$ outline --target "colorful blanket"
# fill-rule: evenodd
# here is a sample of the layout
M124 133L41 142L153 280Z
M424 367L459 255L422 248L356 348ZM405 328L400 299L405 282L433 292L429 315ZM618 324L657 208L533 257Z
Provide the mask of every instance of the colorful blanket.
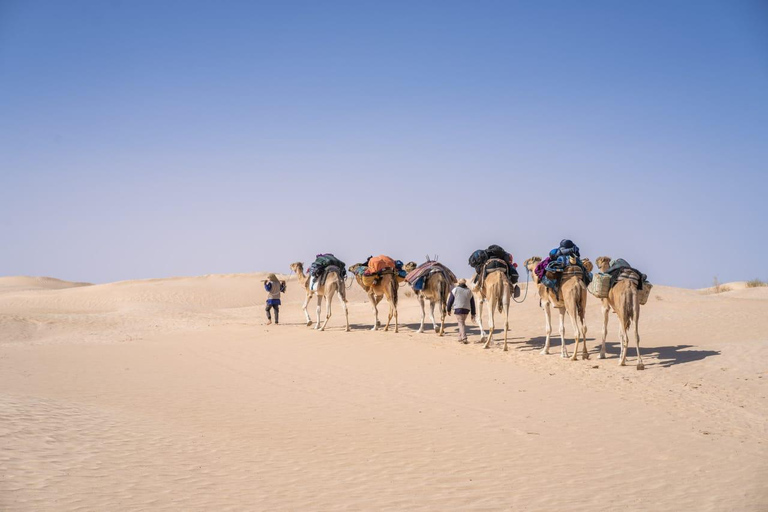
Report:
M404 278L412 285L419 279L434 271L438 271L442 272L446 279L451 285L457 282L457 279L454 273L444 265L436 261L427 261L410 272Z

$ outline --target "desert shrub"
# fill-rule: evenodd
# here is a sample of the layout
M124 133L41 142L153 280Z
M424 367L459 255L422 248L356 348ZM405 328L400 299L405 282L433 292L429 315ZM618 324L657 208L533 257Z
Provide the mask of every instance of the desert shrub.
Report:
M746 285L748 288L752 288L768 286L768 283L761 281L763 280L757 279L752 279L754 280L747 281Z
M713 293L718 294L724 292L730 291L731 289L729 286L721 284L716 276L715 276L713 280L713 285L712 289Z

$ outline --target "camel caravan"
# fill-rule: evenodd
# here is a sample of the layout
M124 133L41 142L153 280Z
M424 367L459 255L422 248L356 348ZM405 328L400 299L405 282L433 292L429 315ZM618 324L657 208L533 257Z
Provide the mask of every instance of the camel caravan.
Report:
M434 333L442 337L445 333L446 317L454 312L458 323L460 342L468 343L465 321L469 315L479 328L481 341L486 349L492 345L496 329L495 314L501 313L503 325L503 350L508 351L509 315L512 302L523 302L527 296L520 300L519 274L512 255L497 244L474 251L467 260L475 275L468 283L443 264L428 257L420 266L413 262L404 263L385 255L368 257L364 262L353 264L348 269L352 277L367 295L373 311L373 332L381 327L378 305L385 298L389 308L383 331L388 331L394 320L394 332L399 332L398 295L400 286L409 286L419 303L421 315L418 333L424 333L427 301ZM605 256L595 259L598 271L593 274L594 266L588 258L582 258L577 245L566 238L543 259L537 256L526 259L523 265L532 280L545 316L545 340L541 354L549 354L552 334L552 308L559 312L560 357L569 358L565 335L565 317L570 318L575 345L570 360L589 359L585 315L589 293L600 300L603 316L602 337L599 358L606 358L606 342L610 312L615 312L619 320L620 365L626 365L630 329L634 332L638 370L644 369L640 348L639 325L640 306L647 302L652 286L645 275L622 259L613 260ZM307 308L312 298L317 296L315 330L325 330L331 317L333 296L338 296L345 318L345 331L350 331L346 291L353 283L347 284L347 269L345 263L331 254L318 254L305 275L303 262L290 264L306 294L302 307L308 327L313 323ZM280 304L278 289L283 292L286 288L264 284L269 294L268 306ZM321 320L322 302L326 302L325 317ZM487 310L487 323L483 324L483 310ZM439 322L434 312L438 308Z

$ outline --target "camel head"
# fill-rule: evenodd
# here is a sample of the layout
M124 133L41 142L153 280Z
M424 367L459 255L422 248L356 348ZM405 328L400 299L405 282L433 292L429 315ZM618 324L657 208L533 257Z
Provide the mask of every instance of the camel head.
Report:
M411 272L412 270L416 269L418 265L417 264L416 262L411 261L403 265L403 269L407 272Z
M523 264L525 268L527 268L530 272L534 272L536 266L542 261L542 257L534 256L525 260Z
M609 268L610 264L611 258L607 256L601 256L596 259L596 264L598 268L601 272L604 272Z
M357 263L352 265L347 269L354 274L357 274L357 270L365 265L361 263Z
M587 258L582 258L582 263L584 267L588 272L592 272L594 267L593 263Z
M299 262L295 262L290 264L290 269L294 272L298 274L302 273L303 271L303 263Z

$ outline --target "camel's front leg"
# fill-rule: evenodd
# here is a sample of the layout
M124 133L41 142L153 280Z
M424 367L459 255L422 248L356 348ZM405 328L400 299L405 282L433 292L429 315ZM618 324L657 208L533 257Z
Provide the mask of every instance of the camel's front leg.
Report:
M398 331L398 327L397 308L390 299L389 304L389 309L387 322L384 331L388 331L389 329L390 323L394 316L395 323L394 327L394 332L397 333Z
M599 356L600 359L606 359L606 340L608 332L608 324L610 311L609 307L603 305L602 309L603 317L602 339L600 355Z
M377 330L379 325L378 314L378 301L374 295L369 295L369 298L373 308L374 316L374 322L373 326L371 330L376 331Z
M568 354L564 336L565 330L564 322L565 318L565 308L558 308L559 314L559 323L561 343L561 358L568 358Z
M419 333L423 333L424 329L425 315L425 301L424 296L420 294L418 298L421 310L421 321L420 326L418 330Z
M325 320L321 329L321 331L324 331L332 314L332 295L331 295L327 297L326 298L326 316Z
M303 304L302 307L304 313L306 318L306 324L307 326L311 326L312 322L307 309L310 300L314 294L307 294L307 295Z
M316 316L316 320L315 329L320 331L321 327L320 321L321 307L323 296L319 294L318 294L317 297Z
M478 309L476 317L478 326L480 327L481 341L485 341L486 335L483 327L482 320L483 311L485 303L484 299L480 298L477 302L478 302Z
M550 304L547 300L544 304L545 319L546 325L546 334L545 345L540 354L549 354L550 344L550 340L552 328L551 323L551 313Z
M430 300L429 302L430 306L430 314L433 325L435 332L438 332L438 329L434 314L434 311L436 303L434 301Z

